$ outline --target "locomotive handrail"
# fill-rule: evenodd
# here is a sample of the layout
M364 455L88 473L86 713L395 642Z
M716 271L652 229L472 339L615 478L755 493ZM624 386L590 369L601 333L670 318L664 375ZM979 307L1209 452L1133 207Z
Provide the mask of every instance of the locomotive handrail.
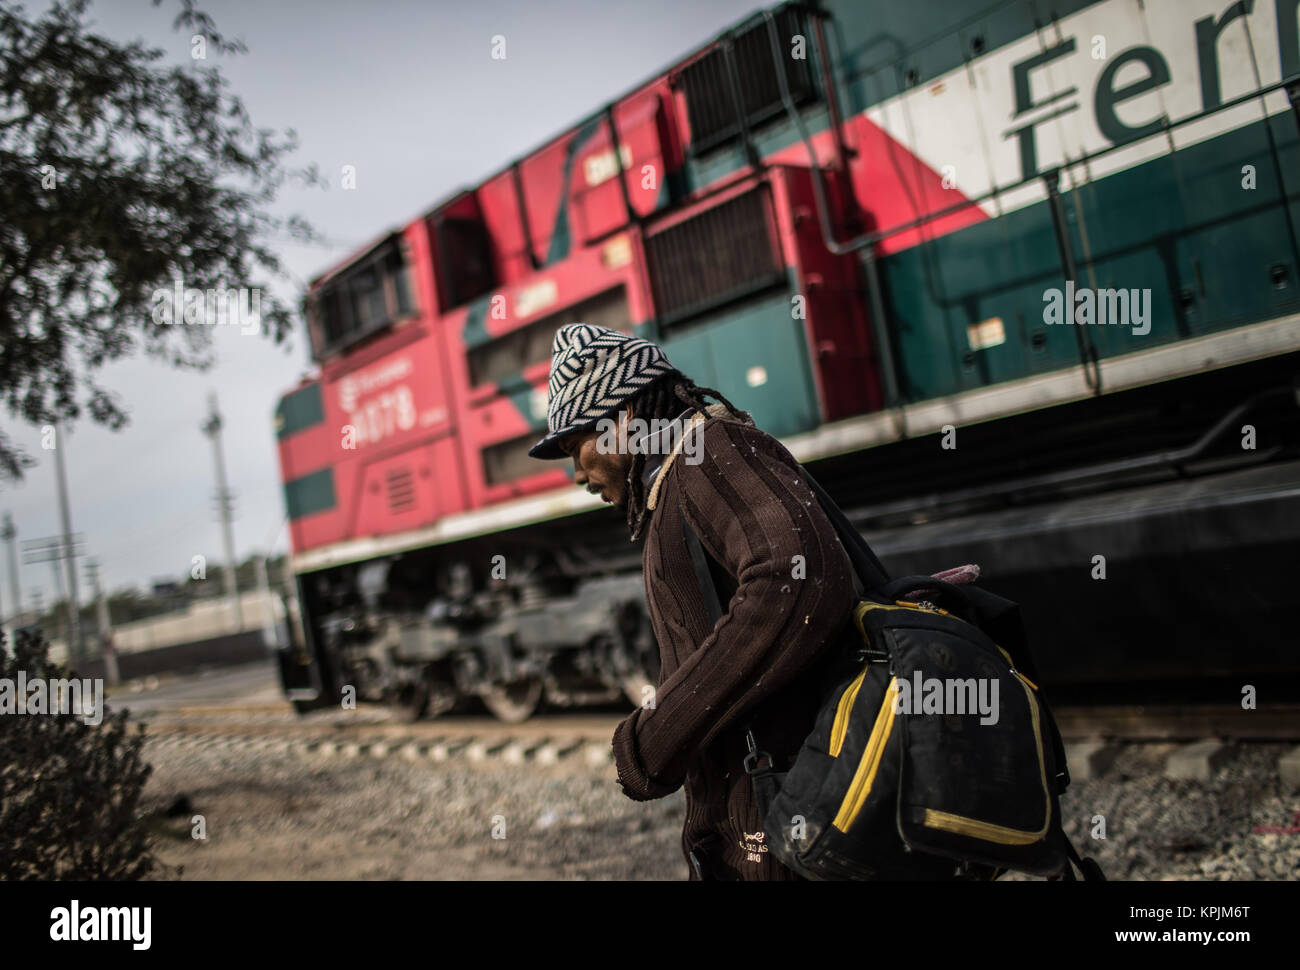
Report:
M1118 477L1151 470L1170 468L1181 478L1189 477L1186 466L1207 453L1212 445L1244 416L1269 399L1288 397L1300 408L1300 385L1270 387L1258 392L1231 408L1195 441L1181 448L1164 450L1144 456L1099 463L1062 471L1030 476L908 501L888 503L851 510L848 514L853 521L860 522L881 517L935 509L973 501L1004 498L1029 491L1079 485L1096 480L1115 481L1115 488L1125 484ZM1282 444L1252 454L1248 453L1233 465L1263 465L1286 449Z

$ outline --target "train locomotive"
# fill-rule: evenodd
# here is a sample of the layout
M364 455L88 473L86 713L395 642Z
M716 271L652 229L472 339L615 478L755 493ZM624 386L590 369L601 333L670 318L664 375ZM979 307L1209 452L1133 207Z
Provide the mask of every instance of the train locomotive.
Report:
M572 483L572 470L526 457L545 425L549 351L557 327L581 321L622 329L659 342L677 369L726 394L811 469L898 576L978 562L989 587L1020 602L1054 697L1150 698L1156 684L1233 702L1246 682L1276 699L1300 686L1287 577L1300 534L1300 248L1300 0L1011 0L987 4L820 2L763 8L472 187L455 192L313 281L306 299L314 372L281 398L275 416L299 624L278 658L285 691L301 711L338 702L346 688L418 719L482 703L501 720L522 721L543 705L643 700L657 678L657 651L645 612L639 553L619 516Z

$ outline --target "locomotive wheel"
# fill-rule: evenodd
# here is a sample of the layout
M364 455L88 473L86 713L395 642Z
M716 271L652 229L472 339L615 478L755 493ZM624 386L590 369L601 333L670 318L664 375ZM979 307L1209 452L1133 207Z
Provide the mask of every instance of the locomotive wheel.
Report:
M429 699L425 715L429 719L436 718L442 715L454 712L459 707L464 707L463 699L452 685L439 681L434 681L428 689Z
M404 686L397 697L395 706L401 720L407 723L414 723L423 718L430 705L430 692L426 683L416 683Z
M526 679L503 685L493 684L481 695L483 702L490 712L501 721L514 724L524 722L538 710L543 692L543 683L538 679Z

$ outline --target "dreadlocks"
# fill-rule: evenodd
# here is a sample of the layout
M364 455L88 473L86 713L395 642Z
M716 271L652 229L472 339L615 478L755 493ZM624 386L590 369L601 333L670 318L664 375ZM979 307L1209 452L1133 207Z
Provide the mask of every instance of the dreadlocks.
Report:
M749 413L739 409L717 390L699 386L678 371L672 371L661 376L628 401L634 417L650 422L657 419L671 421L690 409L703 412L707 406L705 398L711 398L723 405L735 419L749 420ZM639 539L648 517L644 485L642 480L646 458L644 453L636 453L633 458L627 477L627 523L633 540Z

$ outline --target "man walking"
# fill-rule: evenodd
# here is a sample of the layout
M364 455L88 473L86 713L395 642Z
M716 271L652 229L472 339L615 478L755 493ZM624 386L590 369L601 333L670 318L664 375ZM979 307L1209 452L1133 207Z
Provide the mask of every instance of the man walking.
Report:
M666 796L685 786L687 808L682 840L691 879L799 880L768 852L761 816L743 763L749 719L758 718L763 746L780 770L788 769L814 722L818 706L814 662L851 630L848 622L854 593L849 562L831 524L788 451L718 392L698 386L672 367L663 351L652 342L593 325L577 324L561 328L554 339L547 434L529 453L539 459L573 459L576 482L625 512L632 539L644 536L643 566L649 615L661 654L661 675L652 700L617 726L613 740L618 779L626 795L640 801ZM723 616L714 624L686 544L689 525L712 562Z

